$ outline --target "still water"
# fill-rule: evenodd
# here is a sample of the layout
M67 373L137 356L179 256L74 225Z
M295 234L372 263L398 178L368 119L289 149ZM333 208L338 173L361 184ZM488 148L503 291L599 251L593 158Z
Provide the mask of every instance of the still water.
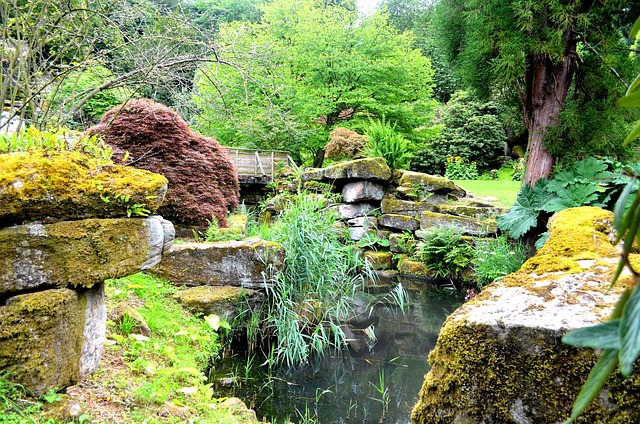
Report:
M266 360L235 353L215 367L213 379L218 396L237 396L244 400L262 418L275 423L294 422L328 424L375 423L410 424L410 413L417 400L424 376L429 369L427 358L429 352L434 346L440 329L446 317L463 303L462 299L456 294L428 291L412 294L411 306L404 313L396 306L379 303L373 309L366 322L351 329L350 336L353 340L349 354L344 353L328 354L299 369L291 370L270 370L265 366L260 366ZM372 330L376 337L370 338Z

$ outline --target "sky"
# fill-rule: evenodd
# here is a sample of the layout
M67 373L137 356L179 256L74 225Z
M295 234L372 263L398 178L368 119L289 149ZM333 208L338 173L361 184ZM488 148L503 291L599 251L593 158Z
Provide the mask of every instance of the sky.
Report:
M381 0L357 0L358 7L360 12L367 15L372 13L376 8L380 1Z

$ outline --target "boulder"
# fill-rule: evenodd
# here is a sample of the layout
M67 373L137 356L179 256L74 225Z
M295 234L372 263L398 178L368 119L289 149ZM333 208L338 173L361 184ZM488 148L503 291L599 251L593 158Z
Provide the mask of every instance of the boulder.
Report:
M503 208L488 206L475 206L463 203L461 204L444 203L437 206L437 212L453 215L478 219L494 217L504 214L508 212L508 208Z
M371 265L374 270L383 270L392 268L393 257L393 253L386 251L373 251L369 250L364 252L363 256L365 261L366 261Z
M462 229L465 234L477 236L486 236L490 234L495 234L497 230L497 222L493 219L477 219L460 216L451 215L427 211L423 211L420 216L420 226L421 230L426 230L427 228L443 226L456 226ZM416 235L420 238L420 231L416 231Z
M357 180L384 181L388 181L391 177L391 171L383 158L365 158L336 164L325 168L311 169L306 171L301 174L301 180L304 182L312 180L326 181L331 182L338 180L352 179Z
M0 229L0 295L36 289L40 286L51 287L76 287L88 288L101 283L107 279L123 277L148 268L159 262L161 254L173 242L173 228L171 224L160 217L147 218L89 219L77 221L64 221L51 224L32 223Z
M425 378L418 402L412 413L412 423L558 423L569 417L573 403L596 360L595 351L564 345L560 339L567 331L601 322L609 317L620 294L629 283L623 278L614 288L610 288L610 278L617 264L619 252L611 243L614 235L612 213L597 208L585 207L565 210L555 215L550 222L550 237L542 249L518 271L489 286L473 299L454 312L447 320L429 357L431 369ZM624 383L619 375L612 376L601 393L581 417L581 422L608 423L640 422L640 378L637 374Z
M364 236L369 230L369 228L367 227L358 226L354 226L348 228L351 240L357 241L361 240Z
M343 220L347 220L359 217L364 217L375 209L375 207L369 203L352 203L350 204L341 204L337 206L338 213Z
M407 215L417 217L424 211L437 211L436 204L426 201L409 201L390 198L383 198L381 204L381 210L383 214L396 214ZM446 199L442 201L446 203Z
M75 291L63 288L42 291L10 297L0 309L0 370L9 372L12 380L25 386L38 396L53 387L64 387L77 383L81 377L96 369L104 340L105 316L101 288L96 288L90 295L80 295Z
M398 271L401 276L407 276L419 278L435 278L433 273L424 262L420 261L413 260L406 258L404 258L398 261Z
M43 219L62 220L93 218L125 217L143 208L153 212L161 205L167 190L167 179L161 175L127 166L115 165L109 161L90 157L76 152L18 152L9 154L0 154L0 227Z
M342 191L344 201L348 203L354 203L366 201L378 201L382 200L384 193L383 185L368 181L357 181L345 184Z
M249 288L262 287L270 280L274 273L278 272L284 266L284 249L277 243L265 241L255 238L251 238L243 241L236 241L205 243L194 243L176 244L168 251L164 253L162 260L159 264L152 268L148 272L171 281L179 285L196 286L206 285L221 286L233 286Z
M400 187L419 187L428 192L447 193L452 193L459 197L463 197L466 195L466 191L461 187L457 185L452 181L444 177L405 170L400 173L397 180Z
M419 221L415 217L411 216L396 214L384 214L378 217L378 224L385 227L403 231L407 230L410 231L416 231L419 227Z
M264 293L257 291L234 286L199 286L184 289L177 292L173 297L186 309L193 313L205 315L215 314L231 323L242 309L253 309L259 306L264 298Z

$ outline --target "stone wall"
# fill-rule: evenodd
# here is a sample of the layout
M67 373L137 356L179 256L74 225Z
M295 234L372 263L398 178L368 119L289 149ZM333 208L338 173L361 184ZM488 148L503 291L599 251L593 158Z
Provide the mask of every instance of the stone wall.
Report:
M97 369L105 337L106 315L104 300L104 280L111 278L119 278L148 268L158 263L163 252L171 247L174 235L173 225L159 216L133 218L128 216L142 207L152 213L160 204L167 189L167 181L164 177L144 171L114 165L107 161L94 159L72 152L50 153L16 153L0 155L0 370L8 371L12 380L22 384L39 395L54 387L62 387L74 384Z
M494 236L497 230L495 216L505 213L505 209L496 207L487 199L474 199L462 188L444 177L402 170L391 171L383 158L368 158L341 163L321 169L311 169L301 174L301 182L312 190L314 182L328 183L334 192L341 194L342 202L335 207L352 240L358 241L366 237L388 240L389 246L376 245L374 250L365 251L365 256L375 267L382 282L400 279L408 280L408 287L415 281L432 280L432 274L425 264L412 260L406 255L408 246L415 245L422 237L423 231L431 227L454 226L461 228L466 235L477 237ZM277 211L278 203L273 201L272 210Z

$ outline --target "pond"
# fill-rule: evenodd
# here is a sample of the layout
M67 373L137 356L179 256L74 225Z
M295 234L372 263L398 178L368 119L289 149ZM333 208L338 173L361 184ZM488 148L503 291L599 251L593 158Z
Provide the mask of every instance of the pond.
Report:
M430 290L420 293L413 293L410 307L403 312L398 307L380 302L372 306L372 312L361 325L353 324L348 335L352 340L349 354L343 353L326 354L303 367L292 370L268 368L266 359L235 352L216 364L211 376L217 396L236 396L244 400L257 414L258 418L274 422L314 422L322 424L345 423L379 423L410 424L410 413L417 400L425 374L429 369L427 358L429 352L435 345L439 331L446 317L464 302L458 293Z

